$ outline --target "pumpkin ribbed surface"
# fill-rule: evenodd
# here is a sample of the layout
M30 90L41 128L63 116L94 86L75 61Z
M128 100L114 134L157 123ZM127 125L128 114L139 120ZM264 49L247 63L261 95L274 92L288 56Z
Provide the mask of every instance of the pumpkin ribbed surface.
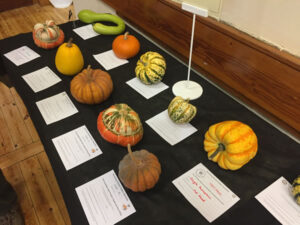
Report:
M213 161L218 163L219 166L224 169L235 170L240 168L247 163L256 155L258 146L257 142L257 138L255 134L251 128L247 125L238 121L225 121L213 125L209 127L208 131L205 133L204 148L208 153L208 158Z
M156 52L153 52L149 51L142 55L138 61L135 70L136 76L145 84L153 84L158 83L162 80L165 73L166 67L166 62L163 56Z
M300 206L300 176L298 176L293 182L292 184L293 188L292 192L295 199L298 205L299 204Z
M188 100L184 100L182 97L178 96L177 95L171 102L168 107L168 114L172 121L179 124L186 123L190 122L195 116L197 112L197 108L194 106L188 103Z
M40 23L37 23L34 27L33 34L33 38L36 45L40 47L45 49L49 49L54 48L61 44L64 40L64 32L51 20L47 20L44 24Z
M78 102L86 104L98 104L104 101L109 97L112 92L113 88L113 84L110 75L106 72L99 69L92 69L89 67L84 70L73 78L70 84L70 90L72 95Z
M149 189L153 188L158 181L161 173L161 166L156 156L146 150L142 150L133 152L132 153L130 149L130 153L124 156L124 158L120 161L119 166L119 177L122 183L128 188L135 192L142 192Z
M102 137L109 142L121 145L122 146L126 146L129 144L133 146L141 140L143 136L143 129L142 124L138 115L135 111L126 104L116 104L101 112L98 117L97 124L98 129Z

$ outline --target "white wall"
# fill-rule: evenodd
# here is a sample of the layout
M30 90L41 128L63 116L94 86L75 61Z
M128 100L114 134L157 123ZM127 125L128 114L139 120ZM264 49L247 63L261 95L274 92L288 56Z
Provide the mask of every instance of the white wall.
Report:
M116 14L115 10L110 7L106 4L104 3L100 0L73 0L74 7L76 16L77 19L77 16L80 10L85 9L89 9L95 12L100 13L107 13Z
M221 13L220 20L233 26L259 39L274 45L283 50L285 50L295 55L300 56L300 0L223 0L223 7Z
M204 6L204 7L219 3L220 5L219 12L217 13L209 9L209 15L254 37L265 42L275 46L292 54L300 57L300 0L172 0L179 3L184 2L189 2L199 6Z

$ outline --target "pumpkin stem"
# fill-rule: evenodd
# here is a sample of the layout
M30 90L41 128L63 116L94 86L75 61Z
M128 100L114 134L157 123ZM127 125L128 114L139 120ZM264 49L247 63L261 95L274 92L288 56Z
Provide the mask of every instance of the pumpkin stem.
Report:
M128 38L129 32L125 32L124 36L124 40L127 40Z
M92 77L92 70L91 65L88 65L87 70L87 76L91 81Z
M128 143L127 147L130 157L131 158L134 163L135 161L136 166L137 165L141 163L137 160L136 159L133 155L131 148L131 145L129 144Z
M219 142L218 147L213 154L209 156L209 160L211 160L220 152L225 150L226 149L224 144L220 143Z
M68 41L66 46L68 47L72 47L72 43L73 39L72 36Z

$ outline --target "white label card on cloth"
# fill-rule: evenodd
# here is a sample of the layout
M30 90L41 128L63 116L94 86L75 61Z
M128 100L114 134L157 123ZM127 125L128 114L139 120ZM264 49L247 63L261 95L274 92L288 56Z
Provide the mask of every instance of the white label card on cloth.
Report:
M178 143L183 140L197 131L197 129L189 123L183 124L176 124L170 119L168 114L168 110L166 110L147 120L146 123L163 138L171 145L174 145Z
M33 50L26 46L24 46L9 52L3 55L11 61L17 66L19 66L32 60L36 58L40 57L40 55L33 51Z
M36 93L52 86L57 83L61 81L61 79L47 66L40 69L30 73L22 76L22 77L25 81L35 93Z
M140 94L147 99L148 99L154 96L168 88L168 86L162 82L155 84L147 85L142 83L139 79L135 77L135 78L132 79L126 82L126 83Z
M72 30L83 39L85 40L96 36L100 35L100 34L94 31L93 28L92 24L88 24L90 25L86 25Z
M52 141L64 165L67 171L69 170L103 153L102 152L89 131L85 125L52 139Z
M254 197L283 225L296 225L300 224L300 208L297 204L292 195L292 185L283 177L281 177L261 192Z
M179 177L174 180L173 183L180 192L210 223L220 216L237 202L239 201L239 197L230 190L212 173L201 163L196 166Z
M109 70L125 64L129 62L129 61L125 59L121 59L116 56L115 55L113 51L114 50L110 50L96 55L93 55L96 60L106 69L104 70Z
M116 223L124 219L136 211L134 207L115 173L113 170L111 170L103 175L80 186L75 189L80 201L88 221L90 225L111 225Z
M63 92L58 94L36 102L37 106L43 117L47 125L58 121L68 117L78 112L77 108L75 106L69 97L66 92Z

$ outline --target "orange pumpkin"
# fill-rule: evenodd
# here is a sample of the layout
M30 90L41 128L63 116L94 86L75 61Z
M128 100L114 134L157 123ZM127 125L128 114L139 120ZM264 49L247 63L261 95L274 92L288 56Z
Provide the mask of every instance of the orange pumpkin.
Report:
M125 147L129 144L132 146L138 143L142 139L143 135L143 127L139 117L137 113L130 107L126 104L115 104L100 113L97 120L97 127L100 134L103 138L109 142L120 145Z
M129 35L129 32L127 32L123 35L120 35L115 38L112 45L112 48L114 52L117 57L123 59L127 59L133 57L139 52L140 48L140 44L137 38L136 39L133 35Z
M213 125L209 127L208 131L205 133L204 148L208 153L208 158L213 161L218 163L219 166L224 169L235 170L239 169L248 162L256 155L258 146L256 134L254 132L249 126L241 122L237 121L224 121Z
M78 102L86 104L98 104L104 101L109 97L112 92L113 88L113 84L110 75L106 72L99 69L91 69L90 64L87 69L85 69L73 78L70 84L70 90L72 95Z
M41 23L37 23L34 27L33 34L33 38L36 45L40 47L45 49L49 49L54 48L63 43L64 39L64 32L57 26L53 20L45 20L47 21L43 24Z
M119 162L119 177L122 183L128 188L135 192L141 192L145 191L154 187L158 181L161 173L161 166L156 156L148 151L143 149L139 151L132 152L129 144L128 149L129 154L125 155L123 159Z

